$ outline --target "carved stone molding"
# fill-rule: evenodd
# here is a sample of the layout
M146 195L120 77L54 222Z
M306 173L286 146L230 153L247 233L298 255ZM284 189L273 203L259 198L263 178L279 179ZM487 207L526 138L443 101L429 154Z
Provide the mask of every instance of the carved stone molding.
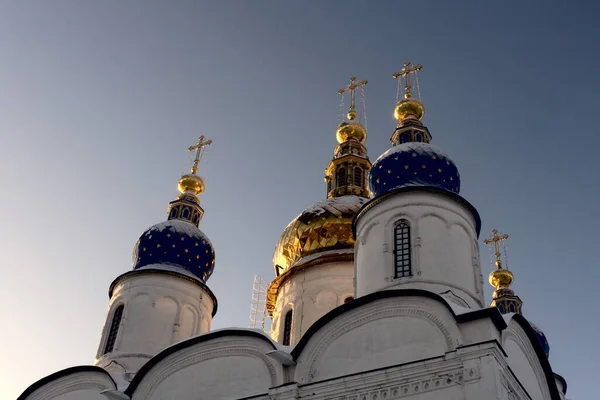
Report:
M458 328L453 336L444 322L427 308L429 302L419 304L412 302L395 299L392 302L388 301L383 303L378 301L368 306L351 313L338 317L338 320L325 327L318 334L318 341L310 344L304 351L302 359L306 360L298 365L299 371L299 376L304 378L303 381L310 382L317 374L317 363L321 358L326 349L338 338L345 333L350 331L367 323L380 319L401 316L408 316L417 317L428 321L437 328L443 336L446 343L446 351L453 351L456 347L455 341L460 341ZM303 363L308 362L308 365Z
M271 386L277 385L277 370L271 359L265 355L267 350L251 346L255 343L241 340L230 340L219 343L209 341L196 348L188 348L174 354L155 366L153 370L145 376L140 385L133 394L133 399L146 399L167 377L180 370L207 360L221 357L234 356L244 356L262 360L269 372L271 380Z
M534 372L537 379L537 383L540 388L544 398L549 399L551 398L545 375L543 369L536 353L527 335L515 321L511 321L508 325L507 329L503 331L502 343L505 344L508 339L512 340L517 343L519 347L523 352ZM509 366L510 364L510 356L509 358Z
M102 390L117 389L109 378L98 373L90 372L86 372L73 375L69 375L47 384L42 387L29 396L27 400L50 400L73 391L86 390L97 390L99 394Z

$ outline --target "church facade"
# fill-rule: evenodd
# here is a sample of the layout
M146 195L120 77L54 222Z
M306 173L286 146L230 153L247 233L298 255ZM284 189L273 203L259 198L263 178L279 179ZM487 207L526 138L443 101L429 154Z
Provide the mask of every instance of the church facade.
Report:
M102 400L231 399L286 400L296 399L375 400L408 398L422 400L528 399L565 400L567 382L553 371L548 359L549 346L544 333L522 315L522 301L510 287L514 277L503 263L500 246L508 236L495 231L484 243L492 247L497 265L488 278L495 289L491 303L485 300L479 250L481 220L476 208L460 195L460 173L450 157L432 144L432 135L423 123L424 105L412 95L411 79L422 67L408 63L394 77L405 81L403 99L396 103L394 114L398 123L391 137L392 146L371 164L365 145L367 130L358 119L354 95L368 83L354 79L339 93L352 98L346 120L337 127L334 155L325 171L326 198L309 207L289 223L276 246L273 262L276 275L269 286L266 307L273 320L270 335L258 329L211 329L211 321L217 310L217 299L207 284L215 264L215 250L207 235L198 228L204 213L198 196L204 191L204 181L197 175L200 154L212 142L202 138L188 150L197 152L192 171L179 179L180 195L168 205L168 219L145 230L134 246L133 269L117 277L110 286L108 311L94 365L72 367L55 373L29 386L18 400Z

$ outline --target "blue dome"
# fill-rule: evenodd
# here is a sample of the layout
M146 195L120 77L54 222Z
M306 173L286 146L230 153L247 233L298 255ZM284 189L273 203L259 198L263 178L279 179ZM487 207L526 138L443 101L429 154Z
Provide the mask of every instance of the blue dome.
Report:
M441 188L456 193L460 192L460 178L457 167L448 155L429 143L417 142L407 142L395 146L387 150L374 162L369 174L369 184L372 195L376 197L398 188L408 186L420 186Z
M550 347L547 339L545 335L541 329L532 323L530 321L530 324L535 332L539 342L541 345L547 358L549 355Z
M205 283L212 273L214 268L215 258L214 249L210 241L200 229L190 222L182 220L169 220L151 227L141 235L134 247L133 256L133 268L137 269L154 264L171 265L189 271Z

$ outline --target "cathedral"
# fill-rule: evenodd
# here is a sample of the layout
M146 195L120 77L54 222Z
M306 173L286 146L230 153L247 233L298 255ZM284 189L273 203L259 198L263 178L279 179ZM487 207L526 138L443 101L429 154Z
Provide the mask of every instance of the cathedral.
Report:
M422 66L408 62L393 76L404 84L393 112L398 124L391 135L391 147L371 163L365 145L367 130L356 109L356 97L368 83L355 78L339 93L350 97L349 111L335 132L338 144L325 171L326 198L305 209L285 227L273 255L274 276L266 291L265 312L272 322L270 330L238 328L210 330L219 303L208 282L214 268L216 249L199 227L204 213L198 196L204 191L204 180L197 174L200 157L211 141L203 137L188 149L196 155L191 171L178 179L179 196L168 205L167 219L143 231L133 248L133 268L117 277L110 285L108 311L93 365L75 366L47 376L27 388L17 400L191 400L252 399L259 400L326 399L344 400L439 399L460 400L507 399L565 400L567 382L553 371L548 359L549 345L543 332L522 315L522 301L510 287L514 279L501 250L508 236L495 230L483 242L491 248L495 266L488 279L494 290L492 299L485 299L479 248L481 220L476 208L460 195L461 183L458 167L447 154L431 144L432 135L423 122L425 108L412 86Z

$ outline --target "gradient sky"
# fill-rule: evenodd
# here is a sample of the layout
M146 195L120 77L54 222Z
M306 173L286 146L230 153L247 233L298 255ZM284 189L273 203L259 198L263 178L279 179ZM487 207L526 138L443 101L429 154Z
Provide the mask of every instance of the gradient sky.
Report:
M216 1L13 1L0 1L0 243L1 266L0 399L13 399L37 379L66 367L93 363L108 303L107 291L112 279L131 268L131 249L141 231L166 218L166 204L177 196L176 180L191 164L187 148L201 133L214 140L200 166L207 185L201 201L206 212L201 227L216 247L216 269L208 284L220 301L213 327L248 326L253 275L273 278L271 256L285 225L305 208L325 197L324 170L333 153L340 100L337 92L352 74L367 80L368 152L373 160L387 148L396 123L392 117L397 85L391 76L407 59L425 65L418 78L433 143L452 156L462 175L462 195L477 208L483 220L482 239L495 227L510 234L507 260L517 279L513 287L524 302L524 315L544 330L551 344L551 367L569 381L568 397L578 400L597 398L600 317L594 302L600 276L598 263L600 175L596 118L600 80L598 72L599 7L595 2L513 1L376 1ZM486 247L481 244L484 277L490 272Z

